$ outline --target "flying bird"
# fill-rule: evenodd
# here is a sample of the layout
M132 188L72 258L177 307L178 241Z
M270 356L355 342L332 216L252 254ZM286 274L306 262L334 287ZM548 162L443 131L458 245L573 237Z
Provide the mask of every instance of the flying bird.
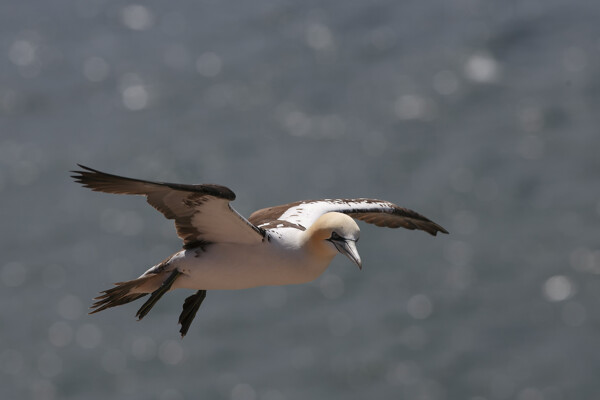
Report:
M181 337L185 336L208 290L241 289L262 286L298 284L314 280L324 272L336 254L341 253L362 269L362 262L356 246L360 231L355 219L382 227L414 229L422 230L434 236L439 232L448 233L444 228L416 212L385 201L365 198L308 200L257 210L247 219L234 210L230 204L236 196L228 187L212 184L191 185L149 181L112 175L78 164L81 170L72 171L75 181L94 191L117 194L144 195L149 204L175 223L177 234L183 241L183 249L150 268L137 279L115 283L115 287L102 291L91 307L91 314L151 295L135 315L140 321L166 292L179 288L197 290L194 294L186 298L179 319Z

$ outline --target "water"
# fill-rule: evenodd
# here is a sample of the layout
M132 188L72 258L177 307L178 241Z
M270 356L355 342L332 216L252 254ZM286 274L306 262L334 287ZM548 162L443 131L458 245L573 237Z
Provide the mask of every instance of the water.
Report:
M0 18L0 184L2 228L0 274L0 397L8 399L222 399L245 400L368 398L503 400L592 399L598 398L600 277L599 91L600 5L591 1L495 1L198 2L194 1L129 3L92 1L4 2ZM229 186L239 195L233 206L246 216L258 208L307 198L367 196L386 199L419 211L449 229L451 235L434 238L419 232L381 229L361 224L363 272L339 256L322 278L309 285L209 293L187 337L180 341L176 321L186 292L174 292L165 297L141 323L134 320L135 304L88 316L89 299L113 282L133 278L180 247L171 225L139 198L92 193L71 182L67 172L78 163L129 176L183 182L214 182Z

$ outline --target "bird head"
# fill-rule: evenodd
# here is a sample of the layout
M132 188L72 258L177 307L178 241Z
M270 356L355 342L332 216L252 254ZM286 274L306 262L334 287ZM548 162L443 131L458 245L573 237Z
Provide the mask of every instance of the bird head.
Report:
M334 255L338 252L346 256L352 261L362 270L362 263L356 245L360 235L360 230L354 219L345 214L335 212L331 212L320 216L311 227L311 241L319 248L323 251Z

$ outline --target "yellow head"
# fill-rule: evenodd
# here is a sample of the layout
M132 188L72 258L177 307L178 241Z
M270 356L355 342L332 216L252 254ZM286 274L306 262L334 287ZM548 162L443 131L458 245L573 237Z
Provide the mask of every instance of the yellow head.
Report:
M308 242L313 251L325 257L333 257L338 252L343 254L355 263L362 270L362 263L356 245L360 235L360 230L354 219L345 214L335 212L331 212L325 214L318 218L315 222L306 232L308 238Z

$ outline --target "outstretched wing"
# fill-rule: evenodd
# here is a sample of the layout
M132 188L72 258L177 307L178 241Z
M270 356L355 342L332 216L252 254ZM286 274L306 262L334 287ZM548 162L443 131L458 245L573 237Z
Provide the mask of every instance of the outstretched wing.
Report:
M78 164L83 170L73 171L75 181L92 190L106 193L140 195L146 196L148 203L162 213L166 218L174 220L178 236L184 241L184 248L192 248L204 243L228 242L233 243L256 243L261 241L263 237L263 230L253 225L239 214L230 206L229 202L235 199L235 194L229 189L223 186L210 184L196 185L189 185L147 181L117 176L92 169Z
M361 198L355 199L339 199L307 200L255 211L248 220L259 228L266 229L289 227L304 230L314 223L322 215L329 212L338 212L347 214L356 219L383 227L397 228L401 227L412 230L419 229L435 236L437 232L448 233L444 228L418 213L409 209L398 206L390 202L380 200Z

